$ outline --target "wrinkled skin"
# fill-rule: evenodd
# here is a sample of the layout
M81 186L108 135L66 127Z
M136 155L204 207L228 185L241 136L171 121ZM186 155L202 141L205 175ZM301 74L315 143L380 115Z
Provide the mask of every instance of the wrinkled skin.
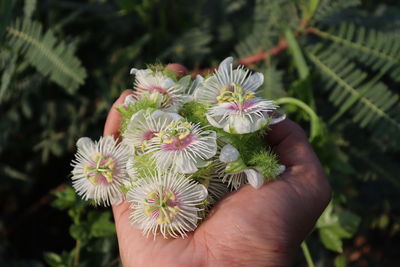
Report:
M266 141L278 155L280 160L287 168L280 178L263 186L257 190L248 185L244 186L236 192L230 194L217 204L204 222L184 239L165 239L161 236L157 236L156 240L144 237L141 230L135 228L129 223L130 205L126 202L113 207L121 259L124 266L273 266L290 266L294 256L300 244L312 229L316 221L330 200L331 194L330 188L318 159L312 149L303 130L295 123L287 119L282 122L272 126ZM116 109L132 91L128 90L122 93L109 112L105 126L104 135L110 135L119 136L120 116Z

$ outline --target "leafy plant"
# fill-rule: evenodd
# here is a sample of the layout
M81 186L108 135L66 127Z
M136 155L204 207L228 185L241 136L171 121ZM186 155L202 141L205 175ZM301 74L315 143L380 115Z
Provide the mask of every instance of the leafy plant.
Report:
M289 118L299 123L307 130L310 140L322 163L333 188L333 200L316 225L316 229L302 246L308 264L343 266L351 261L349 254L356 239L378 229L386 239L399 233L398 216L400 182L395 174L399 172L400 109L398 88L400 81L400 9L395 1L323 0L259 0L185 1L181 0L113 1L13 1L1 0L0 5L0 108L1 112L0 135L0 197L3 210L11 210L0 220L0 231L7 239L0 244L0 264L7 264L15 258L35 259L35 264L42 259L43 245L26 251L12 248L9 233L18 215L37 216L38 211L30 207L46 207L53 195L45 193L66 182L75 141L80 136L100 136L104 120L114 100L124 88L133 88L128 74L131 67L144 67L148 63L160 61L167 63L177 61L187 66L192 75L209 73L220 60L230 55L238 57L238 63L265 74L265 81L261 92L264 97L275 99ZM66 230L64 239L73 239L74 244L45 254L44 260L52 266L116 264L118 252L110 211L84 206L67 187L56 193L55 207L69 214L70 236ZM383 260L396 265L387 250L381 249L381 258L374 258L373 253L361 256L372 262ZM189 114L192 109L189 103L183 111ZM43 198L48 202L39 205Z

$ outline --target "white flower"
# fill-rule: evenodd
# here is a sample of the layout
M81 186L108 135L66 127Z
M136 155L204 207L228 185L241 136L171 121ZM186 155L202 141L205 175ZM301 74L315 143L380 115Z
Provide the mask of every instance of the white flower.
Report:
M223 183L227 183L232 189L237 190L243 185L247 183L246 182L256 189L260 188L263 185L264 181L262 174L255 169L251 168L248 168L244 170L237 173L226 173L225 170L220 170L219 174L218 175L222 181Z
M223 182L228 184L232 189L237 190L243 185L247 183L246 182L256 189L260 188L264 183L266 179L265 179L260 171L255 168L247 168L243 170L236 173L227 173L225 169L227 165L220 162L218 170L217 176ZM278 176L284 172L286 168L284 165L280 165L280 167L275 175Z
M135 187L128 191L127 200L132 203L131 208L133 210L130 217L133 225L143 230L143 234L147 236L151 233L156 237L157 233L161 233L165 239L169 236L176 237L185 237L187 232L192 231L196 228L199 218L199 211L202 211L199 207L207 197L207 190L203 185L198 184L181 174L169 172L162 172L140 179Z
M273 101L268 101L255 96L256 89L263 84L264 78L262 73L255 73L251 74L241 66L234 70L232 68L232 56L222 62L214 75L201 82L194 93L195 100L211 106L206 114L209 123L215 127L219 128L223 128L225 132L242 134L249 133L256 131L271 121L270 115L268 113L274 110L278 107ZM272 123L279 121L274 119Z
M86 200L93 200L97 204L102 204L106 206L119 204L124 198L124 194L121 190L122 186L126 185L129 181L126 171L126 165L130 154L128 148L123 144L117 144L113 137L108 136L100 138L98 142L94 142L89 138L85 137L81 138L77 141L78 150L72 163L73 168L72 185L80 196Z
M136 91L134 96L127 98L125 102L125 105L130 102L134 102L137 98L141 98L144 97L149 99L155 103L161 108L167 111L176 112L183 104L187 98L185 94L184 95L186 89L183 85L179 83L175 83L172 79L166 76L160 71L153 71L149 69L140 70L133 68L131 70L131 74L135 74L136 77L135 82L135 87Z
M128 175L131 179L131 181L133 181L137 180L137 170L134 164L135 164L135 160L133 155L131 155L128 160L126 166L126 170Z
M262 174L258 171L255 169L250 168L243 171L246 175L247 180L250 185L257 189L261 187L264 183L264 179Z
M183 120L177 120L172 122L164 129L158 133L156 137L150 140L147 151L153 153L153 157L157 165L160 170L165 170L171 167L174 171L187 174L196 172L198 168L207 165L207 160L214 156L217 152L216 135L215 131L205 131L197 124L193 124Z
M199 176L194 177L190 177L194 179L206 187L208 192L208 198L209 204L214 204L225 196L229 191L227 186L219 177L214 174L206 175L207 174Z
M218 70L216 71L214 75L209 77L200 83L194 94L196 100L202 103L212 105L218 103L218 97L223 93L228 90L230 85L235 84L241 87L250 92L254 92L262 85L264 81L264 77L262 73L257 72L250 75L250 70L244 70L244 66L240 66L234 70L232 68L233 57L228 57L220 63Z
M170 123L174 121L183 119L181 116L175 113L169 113L158 110L152 112L148 110L140 110L132 116L123 135L123 142L134 150L137 148L145 149L149 141L154 137L162 130L166 128Z

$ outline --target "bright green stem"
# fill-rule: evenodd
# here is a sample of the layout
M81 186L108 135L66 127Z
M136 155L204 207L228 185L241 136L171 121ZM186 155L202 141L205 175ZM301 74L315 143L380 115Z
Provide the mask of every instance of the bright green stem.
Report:
M289 49L293 57L294 62L300 78L301 80L305 80L308 77L309 73L309 69L304 58L303 54L297 41L296 38L293 33L289 28L287 28L284 33L287 41L289 45Z
M294 64L298 73L299 78L297 90L301 98L309 104L310 104L312 108L315 108L315 103L312 91L309 77L310 71L305 59L302 51L294 33L287 27L284 32L286 40L289 46L289 50L292 56Z
M312 141L319 134L320 130L320 124L319 119L317 115L312 108L302 101L294 98L288 97L284 97L277 100L276 99L276 104L280 105L283 104L292 104L300 108L306 112L309 115L310 119L310 135L309 140Z
M306 241L303 241L301 244L301 249L302 247L303 254L306 260L308 267L313 267L315 266L311 256L310 252L306 243Z

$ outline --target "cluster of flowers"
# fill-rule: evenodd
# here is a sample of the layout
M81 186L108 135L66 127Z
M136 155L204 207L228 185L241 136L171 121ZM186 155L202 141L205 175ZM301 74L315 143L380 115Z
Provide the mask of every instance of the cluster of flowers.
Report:
M116 205L127 199L131 204L131 219L132 225L143 230L145 236L161 234L165 237L185 237L187 232L193 231L205 216L210 207L225 195L247 183L258 189L266 181L274 178L284 171L284 166L280 165L275 155L262 142L269 125L282 121L285 116L273 116L272 112L277 108L273 101L267 101L257 96L256 91L263 83L263 74L253 73L241 66L233 70L232 63L233 59L229 57L220 64L218 70L206 77L197 76L193 82L189 75L179 79L164 69L130 70L135 76L135 93L127 97L119 110L122 116L121 130L122 142L117 142L111 135L94 142L85 136L77 141L77 154L72 163L73 169L72 183L78 194L86 200L92 200L95 204Z

